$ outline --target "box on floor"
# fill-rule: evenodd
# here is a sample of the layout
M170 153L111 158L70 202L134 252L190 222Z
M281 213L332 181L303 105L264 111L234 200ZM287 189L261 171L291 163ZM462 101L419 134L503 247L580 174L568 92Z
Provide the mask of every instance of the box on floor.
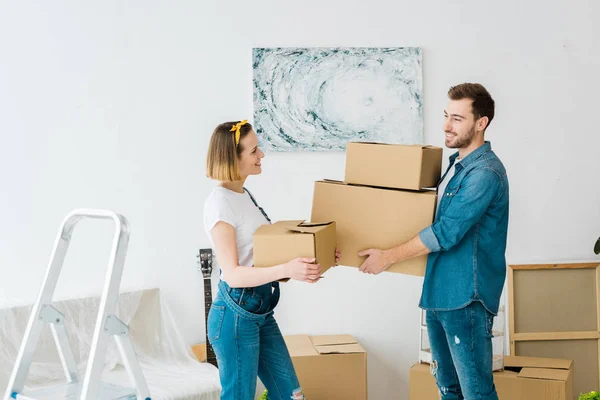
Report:
M505 371L494 372L494 381L500 400L571 400L575 399L573 392L573 362L569 360L545 358L536 358L512 356L505 356ZM431 373L429 364L415 364L410 371L410 400L439 400L438 390L435 379Z
M307 399L316 400L367 400L367 353L357 341L350 335L328 335L320 336L298 335L292 335L284 337L302 388Z

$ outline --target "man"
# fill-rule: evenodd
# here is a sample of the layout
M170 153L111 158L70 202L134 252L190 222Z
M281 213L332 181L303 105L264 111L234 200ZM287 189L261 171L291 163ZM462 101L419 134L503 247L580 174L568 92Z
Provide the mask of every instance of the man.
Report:
M445 114L444 130L446 147L459 150L450 157L449 167L438 185L438 207L434 223L407 242L386 250L368 249L358 254L367 258L360 268L363 273L378 274L396 262L429 253L424 281L420 307L426 310L426 319L433 360L432 369L443 400L498 400L492 376L492 322L498 310L506 272L505 253L508 222L509 189L505 168L483 136L494 116L494 100L481 84L466 83L450 88L448 93L449 101Z

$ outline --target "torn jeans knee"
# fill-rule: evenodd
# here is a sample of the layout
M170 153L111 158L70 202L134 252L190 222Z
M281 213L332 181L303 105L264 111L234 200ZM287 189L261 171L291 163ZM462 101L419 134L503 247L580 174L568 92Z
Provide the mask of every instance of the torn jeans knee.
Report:
M432 360L432 362L430 365L430 371L433 376L437 378L437 375L438 365L436 360Z
M438 380L437 374L438 370L438 365L436 360L432 360L432 362L430 365L430 371L432 375L436 378L436 383L438 387L438 393L440 397L443 395L447 395L449 389L443 386L439 385Z
M305 396L304 396L302 388L298 388L293 391L291 398L291 400L306 400Z

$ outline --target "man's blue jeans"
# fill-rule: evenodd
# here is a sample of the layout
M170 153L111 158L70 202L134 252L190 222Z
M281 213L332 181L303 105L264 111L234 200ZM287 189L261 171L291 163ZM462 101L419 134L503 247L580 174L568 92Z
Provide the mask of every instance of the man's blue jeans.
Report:
M458 310L446 311L426 311L426 321L432 355L432 363L431 368L436 380L442 400L498 400L497 394L493 380L492 328L494 315L485 309L481 302L474 301L467 306Z
M222 389L221 400L254 400L258 376L267 389L269 400L297 400L304 399L289 352L277 323L273 316L273 310L279 301L279 283L268 284L252 288L231 288L223 281L219 282L219 291L209 311L207 326L208 337L217 358Z

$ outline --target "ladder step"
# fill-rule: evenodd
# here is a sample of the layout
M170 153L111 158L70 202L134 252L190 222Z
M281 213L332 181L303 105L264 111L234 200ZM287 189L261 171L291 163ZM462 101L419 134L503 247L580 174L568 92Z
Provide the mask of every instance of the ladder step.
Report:
M75 400L80 398L82 382L73 382L75 383L66 384L28 391L24 393L18 393L15 400L58 400L56 399ZM132 388L126 388L106 383L101 383L98 394L98 400L137 400L136 390Z

